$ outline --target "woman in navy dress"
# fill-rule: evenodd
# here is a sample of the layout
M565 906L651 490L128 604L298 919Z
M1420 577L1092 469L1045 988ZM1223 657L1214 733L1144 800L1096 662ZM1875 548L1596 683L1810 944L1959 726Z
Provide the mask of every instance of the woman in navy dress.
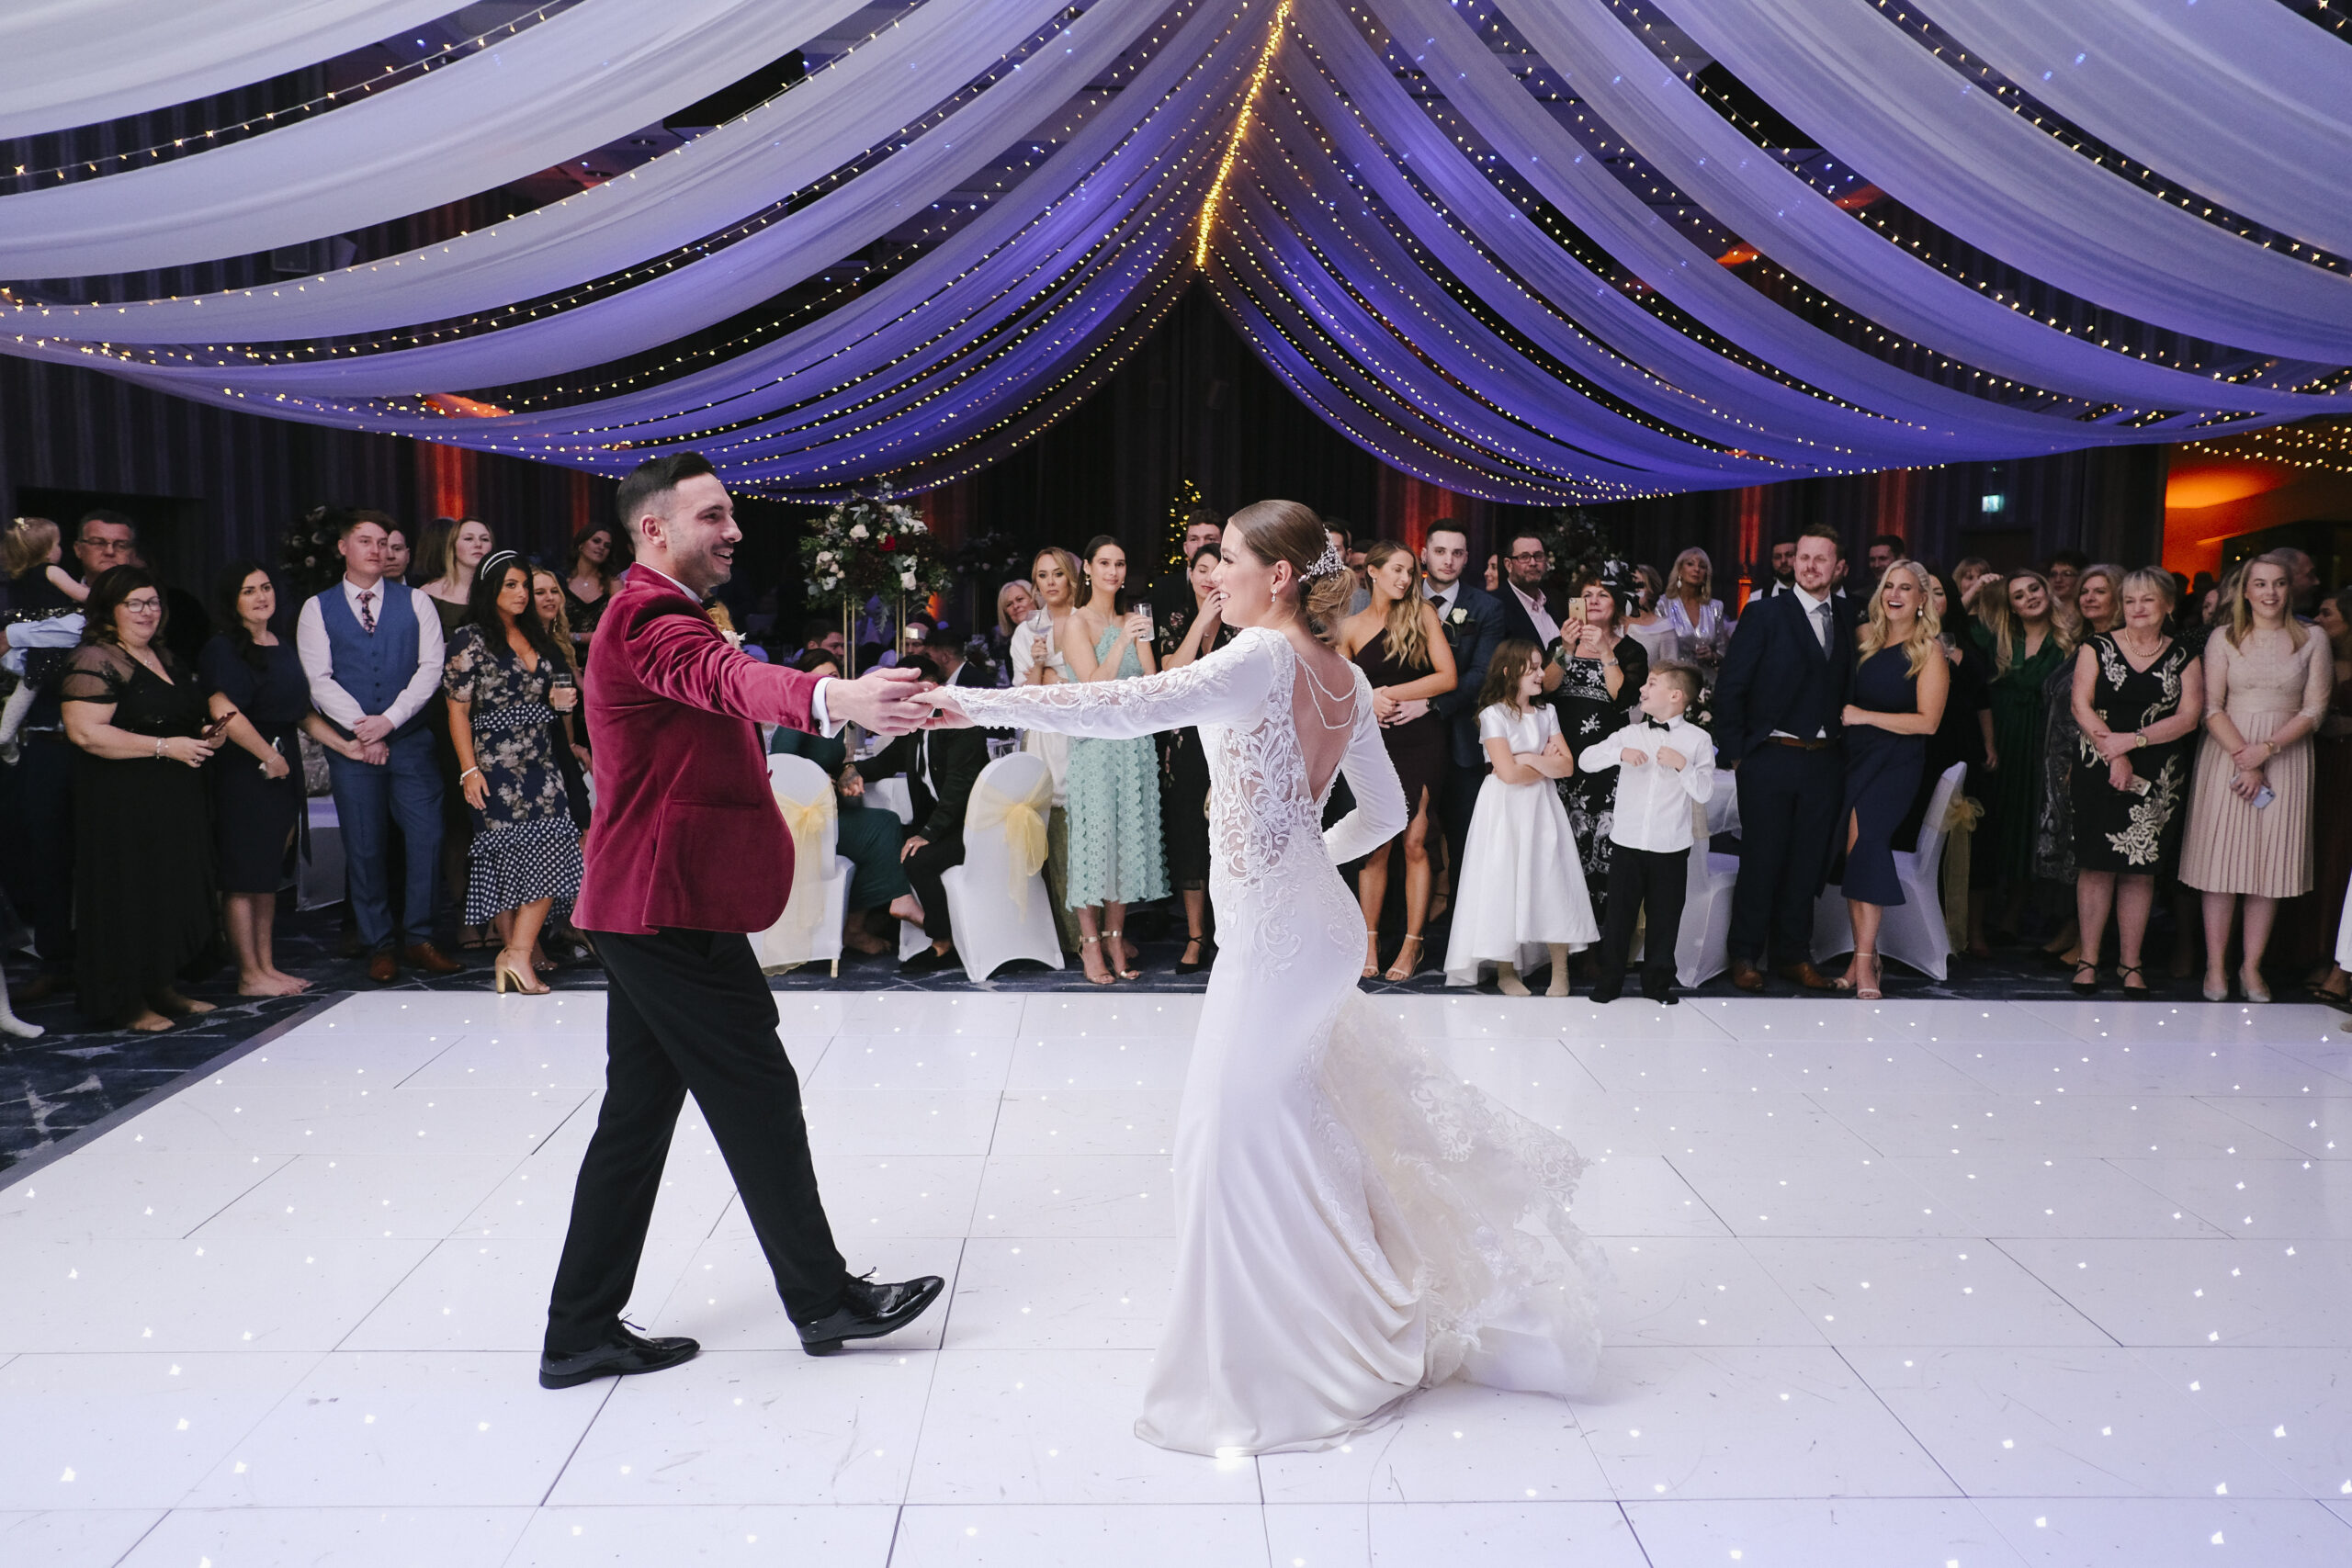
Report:
M1890 563L1871 597L1867 624L1857 637L1857 664L1849 703L1843 711L1848 829L1843 882L1856 943L1851 967L1837 987L1869 1000L1882 996L1877 939L1883 909L1905 902L1893 859L1893 840L1917 791L1925 765L1927 741L1941 722L1950 685L1950 662L1941 649L1928 572L1915 561Z
M239 994L248 996L292 995L308 988L309 982L286 974L274 963L274 916L304 803L300 733L347 757L357 759L364 749L332 728L311 708L308 681L292 643L276 633L277 593L269 571L254 559L230 562L215 581L215 624L225 627L204 645L198 661L212 719L227 721L224 744L211 764L218 885L237 966Z

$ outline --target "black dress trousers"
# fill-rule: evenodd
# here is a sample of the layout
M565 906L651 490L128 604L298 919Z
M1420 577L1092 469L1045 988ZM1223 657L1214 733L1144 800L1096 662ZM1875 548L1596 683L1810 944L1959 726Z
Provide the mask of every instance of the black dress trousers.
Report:
M923 912L922 930L934 942L954 939L943 876L944 870L963 864L967 852L960 830L927 842L903 858L901 867Z
M1810 961L1814 905L1822 888L1843 803L1845 773L1839 746L1809 750L1768 741L1749 753L1736 770L1742 849L1727 946L1729 958L1761 964L1769 941L1772 964L1782 966Z
M1612 843L1606 916L1600 949L1600 975L1605 982L1622 982L1637 919L1646 909L1647 924L1641 985L1645 995L1656 998L1672 991L1676 977L1676 950L1687 892L1690 856L1694 849L1663 852L1636 850ZM1705 853L1703 846L1695 846L1695 852Z
M594 942L609 976L606 1087L599 1121L579 1171L569 1229L551 1295L545 1349L551 1355L575 1354L604 1344L631 1292L678 1112L691 1090L729 1169L790 1318L805 1324L837 1308L847 1275L822 1206L811 1159L797 1075L776 1035L778 1010L746 935L667 928L649 935L595 932Z

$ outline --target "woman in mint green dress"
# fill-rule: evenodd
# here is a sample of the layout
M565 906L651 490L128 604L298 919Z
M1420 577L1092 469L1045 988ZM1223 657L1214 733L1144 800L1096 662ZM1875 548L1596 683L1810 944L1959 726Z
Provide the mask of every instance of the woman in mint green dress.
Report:
M1081 956L1089 979L1099 986L1138 977L1135 947L1124 936L1126 904L1165 897L1169 890L1161 830L1158 753L1149 737L1107 739L1080 737L1070 741L1067 779L1069 854L1066 902L1077 914L1081 934ZM1130 679L1156 672L1148 613L1133 607L1125 592L1127 559L1119 542L1106 536L1091 540L1086 552L1088 597L1072 617L1066 652L1073 678L1080 683Z

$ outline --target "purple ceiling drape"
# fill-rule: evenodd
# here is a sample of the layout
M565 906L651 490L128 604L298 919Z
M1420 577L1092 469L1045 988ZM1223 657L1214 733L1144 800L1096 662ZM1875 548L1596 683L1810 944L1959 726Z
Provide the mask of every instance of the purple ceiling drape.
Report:
M592 189L419 249L277 284L164 299L27 280L0 298L0 351L78 364L222 405L617 471L662 446L695 445L748 488L810 497L945 482L1019 446L1097 386L1188 284L1201 278L1266 362L1323 418L1394 467L1467 494L1550 503L2190 436L2352 409L2352 286L2341 166L2322 151L2352 110L2352 45L2265 0L2209 0L2187 17L2138 0L2058 0L2038 13L1955 0L1926 17L1851 0L1191 0L1172 6L920 0L760 106ZM861 12L840 0L677 0L653 18L618 0L579 0L493 51L220 149L0 197L0 271L131 273L394 217L464 186L455 132L495 133L481 180L659 115ZM291 38L341 39L379 7L319 2ZM627 103L585 113L616 50L637 62ZM106 101L103 84L0 105L0 128L57 103ZM173 76L154 59L120 61L131 98ZM1777 141L1724 91L1725 75L1776 115ZM462 393L489 417L447 417L434 393ZM322 156L366 175L338 185Z

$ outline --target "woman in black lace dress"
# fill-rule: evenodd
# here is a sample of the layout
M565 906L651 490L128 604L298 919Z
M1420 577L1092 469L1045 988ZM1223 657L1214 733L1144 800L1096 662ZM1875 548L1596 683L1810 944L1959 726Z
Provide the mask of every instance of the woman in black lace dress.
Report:
M1198 728L1187 727L1162 735L1162 818L1170 878L1180 893L1187 921L1187 942L1175 968L1178 974L1194 973L1214 962L1214 946L1209 935L1207 886L1210 857L1207 814L1211 781ZM1223 647L1236 634L1221 618L1222 598L1215 587L1219 563L1219 546L1210 543L1196 550L1187 570L1193 607L1166 612L1159 625L1161 669L1178 669Z
M1609 578L1589 580L1580 592L1582 620L1566 625L1549 649L1545 683L1569 749L1577 753L1624 726L1648 674L1648 656L1642 643L1625 632L1625 609L1638 591L1636 578L1622 569ZM1616 773L1579 771L1555 782L1575 837L1596 920L1605 921L1611 857Z
M205 698L193 671L175 666L160 637L165 616L162 588L146 570L124 565L97 574L85 606L88 627L61 679L65 732L77 749L75 780L75 924L81 935L77 968L81 1010L97 1024L151 1032L167 1030L175 1018L213 1010L175 991L175 976L210 944L216 934L212 845L203 768L217 748Z
M533 606L529 567L511 551L485 559L475 580L468 619L453 638L444 672L463 795L475 818L465 916L468 924L495 923L503 939L493 983L500 992L511 982L526 994L544 993L537 944L542 925L559 904L567 912L578 891L582 873L580 840L550 738L551 690L569 668Z
M2141 953L2157 878L2177 867L2188 794L2188 752L2204 712L2201 661L2165 628L2176 589L2169 573L2143 568L2120 577L2118 592L2121 625L2091 637L2075 656L2072 706L2077 726L2071 778L2076 898L2083 942L2073 988L2085 994L2097 989L2102 936L2110 907L2116 914L2120 948L2119 976L2127 995L2147 994Z

